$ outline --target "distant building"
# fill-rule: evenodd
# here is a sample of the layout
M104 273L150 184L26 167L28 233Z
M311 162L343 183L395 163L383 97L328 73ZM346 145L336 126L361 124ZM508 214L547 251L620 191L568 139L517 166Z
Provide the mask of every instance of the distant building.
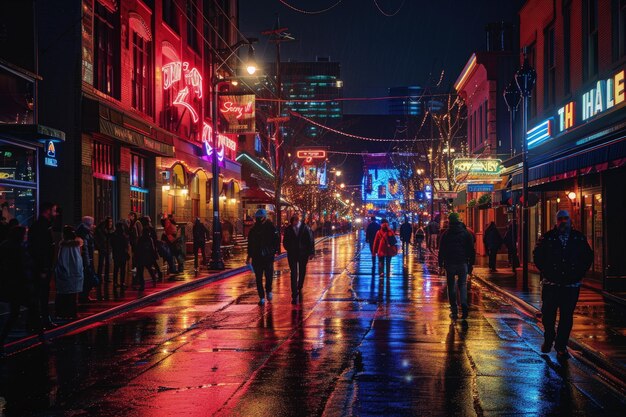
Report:
M422 87L416 86L406 86L404 87L393 87L388 89L388 110L390 115L405 116L421 116L424 112L423 91Z
M403 197L402 188L399 180L400 176L398 169L394 167L390 156L386 153L375 153L363 157L362 201L365 206L374 211L387 210L393 204L403 202Z

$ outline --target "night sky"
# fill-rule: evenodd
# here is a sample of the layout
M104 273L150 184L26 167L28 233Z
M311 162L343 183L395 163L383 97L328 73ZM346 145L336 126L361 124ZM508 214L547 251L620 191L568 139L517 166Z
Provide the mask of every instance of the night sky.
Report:
M345 97L386 97L388 87L410 85L427 85L430 79L438 79L441 71L445 71L445 83L451 87L473 51L485 49L485 24L498 21L515 22L523 0L378 0L378 5L388 14L392 14L402 6L398 14L388 18L378 10L374 0L343 0L332 10L319 14L307 14L294 11L279 0L240 0L240 29L247 36L261 38L256 48L259 59L274 60L274 46L268 44L260 32L272 28L278 13L282 27L287 27L297 41L282 44L282 60L312 61L317 56L329 56L331 60L340 62ZM347 102L343 110L348 114L382 113L386 109L386 102ZM327 9L339 0L283 0L296 8L312 11Z

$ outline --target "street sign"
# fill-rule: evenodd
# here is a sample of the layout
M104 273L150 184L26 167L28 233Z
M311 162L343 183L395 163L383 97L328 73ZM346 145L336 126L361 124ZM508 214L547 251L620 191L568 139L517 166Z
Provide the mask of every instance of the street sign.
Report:
M494 184L468 184L467 187L467 192L493 192L494 190Z

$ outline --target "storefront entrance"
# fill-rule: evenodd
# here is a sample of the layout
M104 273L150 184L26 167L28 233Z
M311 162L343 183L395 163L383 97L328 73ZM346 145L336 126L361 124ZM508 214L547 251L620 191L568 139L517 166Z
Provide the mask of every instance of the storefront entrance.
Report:
M594 261L592 266L593 272L599 276L603 270L603 222L602 199L601 188L585 189L583 196L583 208L582 219L584 232L590 245L594 252Z

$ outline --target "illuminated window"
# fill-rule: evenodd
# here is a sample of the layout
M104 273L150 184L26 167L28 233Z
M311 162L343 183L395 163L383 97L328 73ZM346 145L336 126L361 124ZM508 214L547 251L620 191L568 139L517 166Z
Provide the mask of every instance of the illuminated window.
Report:
M93 183L94 207L94 216L96 223L101 222L106 216L114 217L115 195L115 173L113 157L113 148L111 145L95 141L92 143L92 161Z
M151 47L149 41L140 36L137 32L133 32L132 37L133 70L132 75L132 106L136 109L148 115L153 116L152 93L152 80L151 82L152 70Z
M138 155L132 154L131 157L131 185L137 187L145 187L145 158Z
M119 49L120 38L119 33L119 12L112 12L104 6L95 1L94 18L94 87L102 92L118 99L120 98L119 89L120 80Z

